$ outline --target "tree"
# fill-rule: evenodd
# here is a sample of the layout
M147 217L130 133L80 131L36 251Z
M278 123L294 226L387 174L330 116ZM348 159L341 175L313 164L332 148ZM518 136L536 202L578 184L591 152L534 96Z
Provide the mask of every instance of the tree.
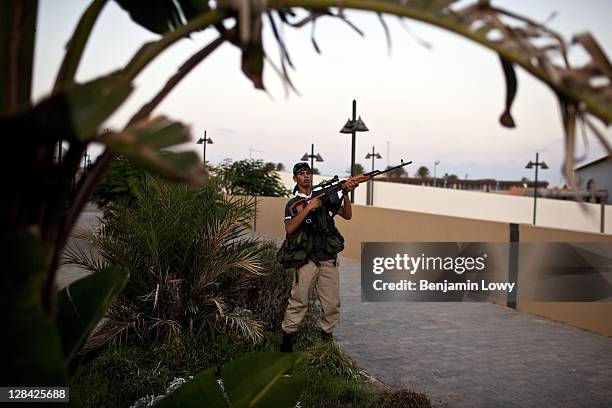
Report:
M445 173L444 177L447 181L451 182L453 181L457 181L459 179L457 175L453 174L451 174Z
M359 175L365 173L365 170L363 166L359 163L355 163L354 166L354 170L353 174L355 175ZM348 170L347 168L346 173L350 175L351 173L349 168Z
M80 346L127 279L127 272L115 269L78 282L80 293L87 306L75 311L76 286L70 298L64 293L56 293L54 284L61 253L71 230L90 195L115 156L121 155L132 160L134 164L171 179L196 184L204 182L197 155L191 151L163 157L160 150L190 140L188 127L164 117L151 117L152 112L185 76L224 42L237 46L242 54L242 70L257 89L263 89L263 68L266 55L262 42L263 19L270 25L281 50L281 75L288 88L292 87L286 68L291 64L287 48L279 34L278 25L301 27L322 17L332 17L347 23L345 8L357 8L418 20L461 35L496 52L499 56L506 83L506 102L500 121L503 126L514 127L511 111L517 88L516 64L552 88L559 102L566 141L565 175L571 186L575 185L573 173L573 144L576 130L583 125L595 134L608 151L612 152L610 144L592 123L595 118L605 125L612 122L611 80L601 84L609 70L609 61L595 40L588 33L576 36L574 41L585 49L591 59L586 66L574 68L566 61L568 45L558 34L539 23L480 1L457 8L452 1L423 2L350 0L241 2L193 0L143 2L116 0L135 22L160 36L158 40L145 44L123 68L85 83L77 83L75 77L92 29L107 0L93 0L81 18L69 43L50 96L33 107L31 92L37 0L0 1L0 129L13 160L3 160L0 173L6 198L0 203L1 244L5 252L1 299L8 326L14 329L6 336L3 365L12 385L66 384L69 366ZM155 58L178 41L204 29L216 30L219 36L187 60L150 101L134 114L125 128L103 132L100 128L106 119L122 106L134 89L137 77ZM72 183L88 143L101 143L107 149L73 191ZM61 162L54 161L54 150L65 141L70 147Z
M286 196L290 193L284 186L280 178L276 172L274 163L265 163L260 160L247 159L234 162L227 160L216 169L215 174L220 178L220 186L224 188L229 194L242 195L277 196Z
M408 173L404 167L400 167L387 173L389 179L397 179L408 176ZM393 166L388 166L387 169L391 168Z
M312 170L312 174L315 175L319 175L321 174L318 168L314 168L313 166Z
M284 164L279 162L279 163L276 164L276 171L285 171L285 168Z
M423 178L428 178L430 175L429 169L425 166L420 166L422 167L419 167L416 173L416 177Z
M92 195L93 200L102 208L112 203L122 200L128 203L132 203L136 199L135 192L137 184L141 182L145 175L145 172L131 163L128 159L122 156L116 156L112 161L108 170L97 185Z

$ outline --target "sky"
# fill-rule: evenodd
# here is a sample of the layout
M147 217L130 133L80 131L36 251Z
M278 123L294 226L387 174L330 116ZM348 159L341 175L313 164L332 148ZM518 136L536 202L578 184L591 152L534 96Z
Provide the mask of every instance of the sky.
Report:
M264 71L265 92L256 90L241 72L239 50L225 43L185 78L154 112L190 125L193 142L182 147L202 154L202 146L194 143L205 132L215 143L207 146L206 160L216 165L227 158L234 160L249 158L284 164L288 169L314 146L325 162L316 163L322 174L345 176L350 166L351 135L338 133L351 114L352 100L357 99L357 112L371 131L357 134L357 161L369 170L372 162L363 158L374 147L384 157L376 161L376 169L398 164L401 159L414 161L408 170L412 176L420 165L428 167L433 175L436 160L436 175L453 174L471 179L494 178L500 180L533 179L533 170L526 170L524 165L538 153L550 167L539 175L553 185L563 184L561 169L564 141L557 101L550 89L517 67L518 92L512 111L517 127L512 129L503 128L497 121L504 107L505 87L498 56L488 49L446 31L411 20L402 23L394 16L384 17L391 31L392 47L388 50L383 29L375 14L348 10L346 14L366 35L362 37L338 19L322 19L317 23L315 35L322 54L317 54L310 41L310 26L300 29L285 28L284 35L295 69L290 76L299 93L286 96L281 80L268 65ZM115 2L109 0L94 28L77 74L77 80L86 81L123 67L143 43L159 37L136 25ZM608 55L612 57L612 0L588 0L580 2L568 0L505 0L493 4L542 22L556 11L558 15L547 25L569 39L575 34L590 30ZM62 59L64 48L88 2L73 0L40 0L39 5L33 91L36 101L49 94ZM136 80L136 90L120 110L102 126L120 130L138 109L153 97L182 63L216 37L214 31L208 30L182 40L155 60ZM584 142L581 137L577 146L577 158L585 162L604 156L604 150L591 135ZM278 62L278 50L266 25L263 39L268 55ZM575 63L586 62L585 54L580 49L571 49L570 58ZM101 147L93 146L89 151L94 157L101 152ZM612 131L608 128L603 131L612 141ZM431 49L421 46L420 41L431 43Z

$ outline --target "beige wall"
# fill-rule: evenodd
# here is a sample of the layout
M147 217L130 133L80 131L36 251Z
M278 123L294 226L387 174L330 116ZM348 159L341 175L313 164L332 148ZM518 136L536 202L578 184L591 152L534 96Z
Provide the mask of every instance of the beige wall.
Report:
M396 183L375 182L374 191L374 207L411 211L422 213L451 216L508 223L531 223L533 218L533 197L527 197L493 193L448 189ZM582 204L572 201L539 198L537 202L537 223L542 226L592 232L599 232L601 208L599 204L584 203ZM608 204L605 208L605 231L612 234L612 206ZM362 186L356 190L355 203L366 204L366 187ZM293 188L294 184L291 173L279 172L280 177L288 188ZM314 183L318 183L324 179L320 176L315 176ZM326 179L332 178L325 175Z
M522 302L517 305L518 310L530 313L558 321L570 324L577 327L607 335L612 337L612 302ZM520 225L520 242L612 242L612 235L608 234L587 233L540 227L535 227L531 225Z
M509 242L509 224L504 222L485 221L473 219L354 205L353 210L353 219L349 221L337 217L336 222L346 241L343 256L360 261L361 242ZM612 302L523 302L518 304L517 309L526 312L570 324L577 327L607 335L612 337ZM612 242L612 234L589 233L521 224L519 228L520 242ZM256 230L258 234L283 239L285 235L283 217L287 198L259 197L257 207L258 216Z

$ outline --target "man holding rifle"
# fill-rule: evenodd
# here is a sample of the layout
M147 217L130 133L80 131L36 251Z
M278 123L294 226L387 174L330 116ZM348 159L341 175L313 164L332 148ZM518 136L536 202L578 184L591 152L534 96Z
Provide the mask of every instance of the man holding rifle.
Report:
M292 351L295 334L307 311L310 291L315 286L321 307L321 315L319 321L322 338L327 341L331 340L333 330L339 321L340 309L339 278L337 254L344 249L344 240L335 226L333 218L336 214L348 220L352 219L352 209L348 193L356 188L359 183L351 178L341 183L342 199L338 200L337 192L334 198L324 194L311 197L311 169L307 162L299 162L293 166L293 178L296 183L296 196L287 203L285 210L285 227L287 234L286 239L278 255L278 259L287 267L297 269L284 319L282 323L283 339L280 350L284 352Z

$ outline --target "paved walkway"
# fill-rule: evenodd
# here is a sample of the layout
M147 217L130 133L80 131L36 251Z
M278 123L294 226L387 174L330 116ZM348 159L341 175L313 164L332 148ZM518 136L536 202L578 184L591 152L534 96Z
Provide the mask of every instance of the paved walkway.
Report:
M90 231L99 226L102 213L92 206L87 206L79 217L75 228L68 241L68 245L73 246L75 245L81 248L85 253L89 253L90 249L90 243L78 235L83 232ZM60 289L66 286L72 282L90 273L76 265L61 265L56 276L56 283Z
M373 376L388 385L405 387L421 391L430 397L436 407L612 407L612 339L490 303L362 303L360 295L360 263L341 258L342 306L343 313L336 334L341 347Z

